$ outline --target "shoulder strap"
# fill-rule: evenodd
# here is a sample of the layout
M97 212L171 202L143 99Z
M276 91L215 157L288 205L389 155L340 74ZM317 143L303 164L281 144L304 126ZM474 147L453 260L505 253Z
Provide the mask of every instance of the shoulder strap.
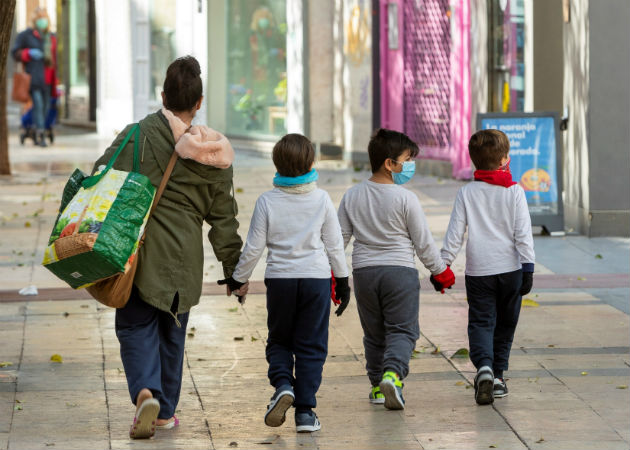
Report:
M174 150L166 168L162 178L156 194L149 214L149 218L150 218L156 207L162 195L167 183L169 179L175 164L178 158L177 152Z

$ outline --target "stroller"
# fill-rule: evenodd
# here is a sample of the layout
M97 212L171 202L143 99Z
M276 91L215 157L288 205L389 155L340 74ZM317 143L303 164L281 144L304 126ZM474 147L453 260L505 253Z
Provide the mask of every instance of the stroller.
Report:
M20 142L22 146L27 138L33 140L34 144L38 144L37 131L33 123L33 110L32 105L21 117L22 132L20 134ZM54 135L53 126L57 120L57 97L51 97L45 119L45 135L49 140L51 144L54 142Z

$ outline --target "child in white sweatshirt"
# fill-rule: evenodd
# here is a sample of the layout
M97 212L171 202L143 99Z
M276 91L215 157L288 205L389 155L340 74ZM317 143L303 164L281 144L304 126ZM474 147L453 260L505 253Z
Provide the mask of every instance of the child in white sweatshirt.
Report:
M475 399L478 404L491 404L495 397L504 397L509 393L503 375L508 368L508 360L521 306L522 296L530 292L532 285L535 259L529 211L523 189L513 181L509 168L509 140L503 132L492 129L477 131L469 140L469 154L477 169L474 174L474 181L462 187L458 192L441 252L443 260L450 265L462 247L466 228L468 232L466 255L465 283L469 308L468 321L468 333L471 360L478 370L475 379Z
M328 331L331 297L331 267L336 279L335 297L342 301L336 312L340 316L349 302L348 272L340 227L334 206L327 192L316 187L317 172L312 168L315 154L312 144L306 137L298 134L287 134L273 148L273 161L278 172L273 181L275 188L261 195L256 203L246 243L235 271L227 283L232 291L238 290L250 277L266 246L268 250L265 284L267 288L268 334L266 356L269 364L268 377L276 390L265 415L265 423L269 426L280 426L285 420L285 413L292 404L296 407L295 417L297 432L310 432L319 430L322 426L312 409L316 407L316 394L321 382L323 366L327 355Z

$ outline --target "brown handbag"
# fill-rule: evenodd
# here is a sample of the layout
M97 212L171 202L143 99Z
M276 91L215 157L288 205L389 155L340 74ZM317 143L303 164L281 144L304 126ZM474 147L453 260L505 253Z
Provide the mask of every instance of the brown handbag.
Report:
M13 80L11 98L14 102L27 103L30 99L30 90L31 76L23 70L23 64L22 66L22 71L18 71L16 70L13 74Z
M143 245L146 234L146 226L145 231L140 239L138 247L130 265L126 268L125 272L103 279L88 287L86 289L92 297L104 305L115 308L121 308L125 306L130 297L137 268L140 247ZM164 173L149 214L150 219L160 199L177 160L177 154L174 150Z

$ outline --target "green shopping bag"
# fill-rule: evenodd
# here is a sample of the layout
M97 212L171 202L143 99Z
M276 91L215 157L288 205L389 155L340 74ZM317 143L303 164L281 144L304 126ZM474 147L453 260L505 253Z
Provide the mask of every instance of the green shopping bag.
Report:
M58 277L76 289L86 287L98 281L125 271L134 258L154 199L155 189L147 177L139 173L139 156L138 151L139 125L135 123L104 169L92 176L85 176L78 168L71 176L64 189L58 216L52 231L43 259L42 264ZM134 159L132 172L128 172L112 169L113 164L129 141L134 134Z

